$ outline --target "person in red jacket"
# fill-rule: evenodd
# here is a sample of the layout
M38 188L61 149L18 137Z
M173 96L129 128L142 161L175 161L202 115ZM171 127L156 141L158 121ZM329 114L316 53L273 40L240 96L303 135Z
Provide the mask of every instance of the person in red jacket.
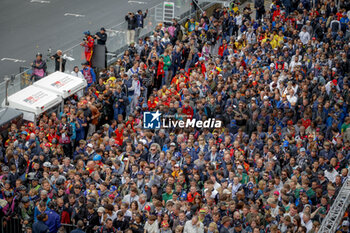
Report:
M162 83L162 79L164 78L165 71L164 73L164 61L163 63L164 58L165 57L161 56L160 55L157 67L157 73L156 77L154 81L154 87L158 89L156 90L159 90L161 86Z
M83 46L85 48L84 52L85 54L85 58L87 62L89 62L90 67L91 65L91 60L93 52L94 42L94 38L91 36L89 31L85 31L87 32L84 32L85 38L84 37L84 42L79 45Z
M187 115L191 120L193 116L193 113L194 115L193 109L189 104L189 100L185 100L184 102L184 106L182 108L182 113Z
M115 136L115 141L117 145L122 146L123 142L123 132L124 134L123 124L119 124L117 129L115 130L116 138Z
M158 104L159 100L158 97L157 97L153 95L151 95L148 101L148 107L150 111L156 108Z
M227 49L227 43L226 39L224 39L222 40L222 44L219 48L218 53L218 56L219 54L222 58L223 56L224 51Z
M206 72L205 59L202 57L200 57L198 62L196 63L195 64L196 69L198 67L202 68L201 69L201 72L204 76Z
M187 198L188 202L194 202L195 197L198 196L200 197L201 195L197 192L196 187L192 186L191 185L190 191L187 195Z

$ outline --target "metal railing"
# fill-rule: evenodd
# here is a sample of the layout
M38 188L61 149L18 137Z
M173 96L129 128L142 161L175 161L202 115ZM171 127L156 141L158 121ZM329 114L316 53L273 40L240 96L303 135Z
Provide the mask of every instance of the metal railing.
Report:
M2 217L1 219L0 228L0 232L3 233L22 233L24 232L23 228L23 224L22 226L21 221L19 218L15 217L10 218Z
M106 29L108 37L106 46L108 51L107 56L107 64L109 65L113 63L121 53L127 49L126 38L127 22L122 22L118 24ZM163 3L161 3L148 9L148 14L144 22L144 27L140 32L140 38L150 34L154 30L155 26L162 22L163 16ZM30 79L32 72L31 68L28 67L18 74L12 76L8 90L8 94L9 96L32 84ZM74 66L80 66L84 59L83 49L79 43L62 52L75 60L66 62L65 71L68 73L72 71ZM191 16L193 7L191 4L193 0L173 0L175 6L174 13L175 17L181 21ZM47 73L54 73L55 61L50 59L51 51L49 51L44 58L47 64ZM207 2L200 4L201 9L206 9L215 3ZM0 104L2 104L5 98L5 91L0 91ZM5 90L5 82L0 82L0 90ZM138 38L135 38L136 43Z
M323 221L319 230L320 233L331 233L335 232L339 225L343 217L346 210L349 206L350 202L350 180L347 179L344 183L339 192L328 213Z

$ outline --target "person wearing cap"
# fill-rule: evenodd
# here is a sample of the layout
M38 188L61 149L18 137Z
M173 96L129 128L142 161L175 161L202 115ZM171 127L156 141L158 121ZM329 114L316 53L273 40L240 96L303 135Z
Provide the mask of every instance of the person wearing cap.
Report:
M84 34L83 42L79 44L84 48L85 59L87 63L87 65L91 66L91 60L93 52L94 42L94 38L91 36L90 31L85 31Z
M172 233L172 230L170 229L168 221L164 220L163 222L162 220L160 233Z
M229 233L230 227L232 220L233 219L228 216L224 216L221 221L221 224L222 226L220 230L220 233Z
M24 196L21 200L21 204L19 205L20 211L20 215L24 225L31 227L34 221L34 205L32 201L26 196Z
M33 81L37 81L41 79L46 75L46 71L47 67L46 62L42 59L42 55L43 54L39 53L36 55L36 59L31 63L32 70L32 74L31 79Z
M106 31L104 27L101 27L99 32L96 33L94 37L95 37L96 40L97 38L97 44L100 45L106 45L107 37Z

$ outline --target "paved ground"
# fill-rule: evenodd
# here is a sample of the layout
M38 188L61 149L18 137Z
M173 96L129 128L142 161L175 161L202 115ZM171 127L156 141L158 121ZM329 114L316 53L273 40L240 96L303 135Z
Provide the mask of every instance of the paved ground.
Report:
M97 0L1 0L0 9L0 30L2 33L1 37L0 56L0 83L6 74L15 74L19 72L19 66L29 66L38 51L46 55L48 50L51 46L53 52L59 49L65 50L80 42L82 38L82 32L88 30L94 33L102 26L107 28L124 21L125 14L129 11L135 11L139 9L145 9L159 4L163 0L137 0L128 2L128 0L105 0L101 1Z

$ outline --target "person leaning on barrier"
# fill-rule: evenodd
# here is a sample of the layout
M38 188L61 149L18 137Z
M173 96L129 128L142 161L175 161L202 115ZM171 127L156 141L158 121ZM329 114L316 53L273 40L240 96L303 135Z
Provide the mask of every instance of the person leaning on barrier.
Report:
M23 225L31 227L34 221L34 205L32 201L30 201L29 197L23 197L21 201L20 208L21 213L21 217Z
M107 36L106 31L104 27L102 27L99 32L96 33L94 37L96 40L97 38L97 44L100 45L105 45L107 40Z
M43 59L42 61L42 55L43 54L39 53L36 55L36 59L31 63L32 69L32 77L31 75L32 81L37 81L42 78L46 75L46 71L47 67L46 63Z
M33 225L33 229L32 227L33 233L46 233L50 232L49 229L49 228L45 223L48 219L48 215L46 213L42 213L37 216L38 221L36 221Z
M63 54L61 50L57 50L57 52L52 56L51 57L52 60L55 60L55 71L59 71L64 72L65 70L66 59L63 58Z
M85 233L84 229L83 231L84 224L82 220L79 220L77 223L77 229L76 229L70 232L73 233Z

